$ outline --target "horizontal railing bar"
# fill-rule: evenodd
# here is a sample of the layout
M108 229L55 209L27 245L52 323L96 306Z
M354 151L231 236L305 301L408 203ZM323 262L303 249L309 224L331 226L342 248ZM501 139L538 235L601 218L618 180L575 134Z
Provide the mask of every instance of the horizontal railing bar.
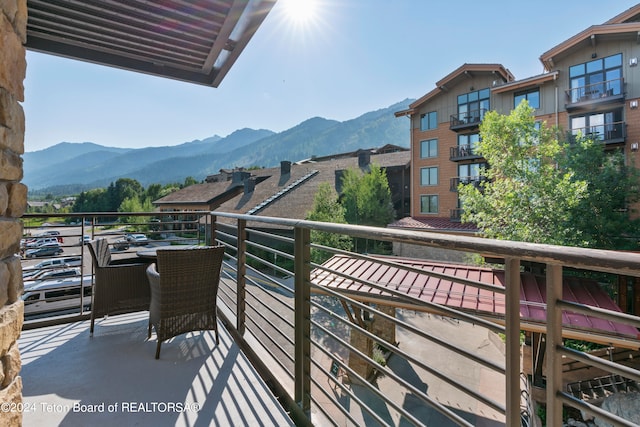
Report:
M270 253L274 254L279 255L284 258L286 258L291 260L295 259L293 255L285 252L274 249L270 247L253 241L247 240L246 242L247 246L250 246L256 248L262 249Z
M256 302L279 319L287 324L292 330L295 326L293 322L288 319L281 314L275 311L273 307L267 304L264 300L255 295L250 289L246 289L247 294L255 298ZM255 310L258 315L259 316L265 319L265 321L272 322L265 317L263 315L261 310ZM282 303L283 306L293 311L293 308ZM292 344L293 344L293 339L288 338ZM279 301L275 298L271 299L275 301ZM248 306L253 307L252 305L248 304Z
M557 397L563 402L571 406L579 408L583 411L603 419L615 426L630 427L637 427L637 424L624 419L616 415L602 409L601 408L578 399L564 392L558 392Z
M375 367L385 373L388 377L393 379L397 383L401 384L426 403L430 405L444 416L452 420L457 422L461 425L467 425L471 427L473 426L444 406L430 397L420 390L400 377L394 372L387 368L378 364L372 359L361 351L343 340L334 333L313 321L312 324L340 343L345 347L349 349L351 353L356 355L367 362L370 365ZM364 329L354 325L352 327L360 333L379 343L379 338ZM383 401L392 406L401 413L405 412L392 401L383 397ZM380 392L375 392L381 397ZM368 387L368 381L365 382Z
M275 240L284 242L292 244L294 243L294 239L290 237L285 236L273 233L269 233L261 230L258 230L254 228L247 227L245 230L249 232L258 236L267 237Z
M573 360L580 361L587 364L609 372L616 373L628 379L632 379L635 381L640 383L640 372L636 369L632 368L613 362L582 352L562 346L558 346L556 352Z
M419 361L393 344L382 340L373 334L365 334L374 341L381 344L384 343L387 349L397 355L404 358L406 361L414 363L419 367L431 373L439 379L461 391L492 408L504 414L506 411L505 407L494 401L472 390L465 385L455 381L440 372L436 369ZM463 357L467 357L468 353L462 350L457 350L454 352ZM325 332L325 328L313 320L312 319L312 324ZM376 316L383 313L373 310ZM326 307L317 307L326 312ZM349 325L353 328L353 323Z
M397 268L406 271L413 272L417 274L425 275L447 280L485 290L498 293L504 295L505 291L504 287L490 284L478 281L436 272L388 260L382 257L369 256L365 254L359 254L347 251L335 249L333 252L337 254L343 254L351 258L366 260L374 263ZM311 247L321 247L324 251L327 246L316 245L312 244Z
M345 300L363 310L374 312L376 316L380 316L393 323L400 326L421 337L437 344L451 351L469 358L477 363L486 367L496 372L505 373L505 368L487 359L482 358L474 354L458 348L436 337L409 324L370 307L356 300L343 296L336 292L332 292L333 296L342 300ZM344 323L351 325L349 321L311 300L312 305ZM397 347L394 346L389 350L394 351Z
M311 381L324 396L350 421L355 425L358 425L359 423L342 404L324 388L312 374ZM335 385L341 389L346 394L357 403L361 403L361 407L366 408L368 413L376 418L377 415L372 414L373 411L343 384L338 381L334 381ZM312 401L321 413L328 419L333 420L333 416L325 409L325 405L312 396ZM329 372L321 368L317 362L312 359L311 362L323 372L329 375Z
M320 366L316 360L312 359L311 363L322 370L322 372L327 374L328 378L352 399L364 410L371 416L377 419L378 422L382 425L390 425L385 421L376 413L350 389L349 389L340 382L333 379L330 373ZM315 347L336 362L345 372L359 378L361 382L365 380L358 375L347 365L323 348L319 346ZM311 379L314 384L325 393L323 386L319 384L315 378L311 375ZM342 413L346 409L338 401L337 405L340 409ZM354 422L354 426L359 424L350 415L348 417Z
M596 315L594 316L617 322L627 324L640 329L640 317L606 309L564 300L559 300L556 304L560 307L570 311L587 315Z
M451 235L441 233L425 232L417 233L413 230L385 228L346 224L340 224L229 213L213 211L213 215L244 220L248 222L260 222L292 227L296 227L387 241L392 241L462 251L479 253L486 256L503 257L508 256L527 261L533 261L541 263L562 264L566 266L580 268L584 267L593 270L640 277L640 255L624 252L576 247L567 247L544 244L488 239L479 237Z
M495 332L504 333L504 327L491 322L469 314L461 312L449 307L435 303L418 299L409 295L385 288L373 282L363 279L358 279L358 282L368 285L375 289L381 290L394 296L397 300L389 301L390 304L400 301L406 302L415 306L421 306L430 307L433 311L441 313L446 313L452 317L464 319L473 324L479 324L484 326ZM313 264L316 268L324 270L345 278L352 279L354 278L346 273L342 273L317 264ZM314 283L310 283L312 288L318 289L325 294L330 287L326 286L321 286Z

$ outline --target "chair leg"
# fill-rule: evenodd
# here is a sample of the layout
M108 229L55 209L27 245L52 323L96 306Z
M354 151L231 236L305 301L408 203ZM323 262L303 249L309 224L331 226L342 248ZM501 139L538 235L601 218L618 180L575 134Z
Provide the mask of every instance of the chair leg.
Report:
M215 328L216 344L217 345L219 345L219 340L218 327L217 322L216 320Z
M158 341L157 344L156 350L155 359L159 359L159 357L161 346L161 341Z
M148 339L150 339L151 338L152 326L151 322L149 320L148 329Z
M94 325L95 319L93 311L92 310L90 321L90 336L93 336L94 329Z

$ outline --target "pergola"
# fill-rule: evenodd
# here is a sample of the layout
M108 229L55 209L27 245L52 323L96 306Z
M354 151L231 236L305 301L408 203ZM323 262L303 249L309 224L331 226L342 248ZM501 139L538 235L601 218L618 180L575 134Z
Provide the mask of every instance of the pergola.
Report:
M30 50L163 77L214 87L219 85L277 0L166 0L158 1L136 0L27 0L28 15L26 48Z

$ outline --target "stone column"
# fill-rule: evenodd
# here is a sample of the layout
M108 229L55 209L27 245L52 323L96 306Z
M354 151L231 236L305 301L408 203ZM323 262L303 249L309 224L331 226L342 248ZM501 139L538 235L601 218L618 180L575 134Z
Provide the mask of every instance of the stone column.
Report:
M374 316L371 327L371 332L380 338L388 342L393 346L396 342L396 328L395 323L380 316ZM377 304L377 310L390 316L395 318L396 312L395 307L381 304Z
M24 101L24 88L23 83L26 73L26 57L24 45L26 38L27 7L26 0L0 0L0 403L10 403L9 407L3 404L0 413L0 426L18 426L22 424L22 414L14 410L22 400L22 386L20 374L21 364L17 341L21 331L23 320L23 304L20 298L23 286L20 259L17 255L22 234L22 224L20 219L26 208L27 188L20 182L23 176L22 159L24 148L25 118L20 102Z

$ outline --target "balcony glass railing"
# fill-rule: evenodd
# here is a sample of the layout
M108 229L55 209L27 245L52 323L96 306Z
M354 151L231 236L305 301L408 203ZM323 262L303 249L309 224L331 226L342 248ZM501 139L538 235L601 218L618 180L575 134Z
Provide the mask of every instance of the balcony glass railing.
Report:
M576 302L563 293L563 272L590 271L588 275L599 274L640 278L640 256L630 253L550 246L424 232L213 212L191 223L200 231L197 242L215 241L228 247L219 294L219 317L249 359L255 365L298 425L425 425L433 422L470 426L485 422L516 426L532 418L527 400L529 381L523 381L521 361L521 330L534 330L545 336L544 376L547 425L562 425L563 404L617 425L625 425L621 418L599 408L586 397L578 398L564 389L563 364L577 361L640 383L640 371L637 364L594 356L564 347L562 339L579 337L589 342L634 349L640 347L638 336L640 317ZM316 233L368 242L364 247L379 248L392 245L408 245L422 251L454 249L464 254L502 260L503 267L482 268L478 275L459 275L436 262L409 262L400 258L350 252L317 243ZM521 292L521 270L532 263L544 272L542 289L547 301L531 302ZM92 226L75 224L72 247L80 251L77 239L89 230L90 234L122 233L117 226L92 219L103 214L88 214ZM591 319L591 325L616 324L635 330L631 335L576 328L571 323L582 316ZM536 323L521 319L521 309L544 313ZM498 275L499 281L487 281L485 275ZM572 320L562 323L563 314ZM24 216L25 224L34 219Z
M623 96L623 92L624 82L622 78L610 80L573 88L565 91L569 104L599 100L605 101L614 98Z
M626 135L626 124L622 121L573 129L569 132L569 142L575 142L576 137L580 134L584 136L593 138L605 144L610 144L624 142Z

